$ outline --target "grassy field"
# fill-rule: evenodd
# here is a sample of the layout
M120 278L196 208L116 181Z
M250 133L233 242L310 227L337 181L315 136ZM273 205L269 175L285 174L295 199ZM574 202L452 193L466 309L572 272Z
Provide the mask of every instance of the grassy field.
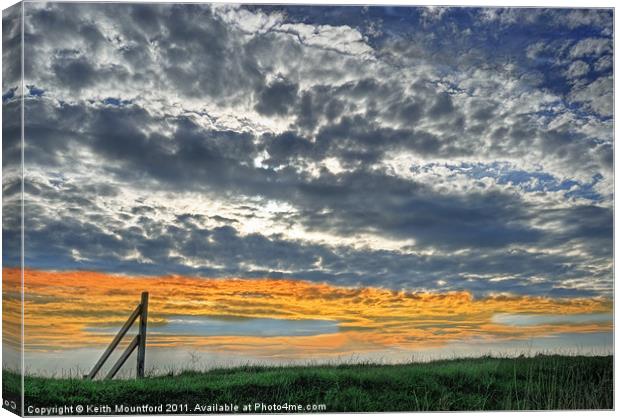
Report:
M49 407L59 405L157 405L169 403L180 404L183 413L204 413L210 410L195 411L196 405L237 404L241 413L244 404L300 404L304 407L308 404L325 405L326 412L355 411L527 410L569 409L613 409L613 357L536 356L538 357L460 359L401 365L363 365L284 367L279 368L249 367L203 372L184 372L171 376L152 377L141 380L92 381L30 377L25 378L26 406ZM3 372L5 388L19 385L19 377L7 372Z

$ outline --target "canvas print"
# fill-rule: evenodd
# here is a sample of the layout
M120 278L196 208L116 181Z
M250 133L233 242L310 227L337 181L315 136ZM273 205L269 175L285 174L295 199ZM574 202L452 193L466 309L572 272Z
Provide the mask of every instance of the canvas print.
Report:
M107 2L22 2L3 10L2 139L3 408L22 415L74 415L521 410L613 409L613 8L533 8L207 4Z

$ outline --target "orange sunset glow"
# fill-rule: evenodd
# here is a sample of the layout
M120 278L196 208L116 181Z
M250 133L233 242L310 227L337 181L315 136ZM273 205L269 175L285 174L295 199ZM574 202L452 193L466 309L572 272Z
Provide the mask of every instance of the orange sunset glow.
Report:
M557 315L608 313L612 308L611 301L602 297L592 298L555 299L537 296L514 296L500 295L477 299L467 292L415 293L377 288L349 288L297 280L251 279L214 279L173 276L151 277L133 277L92 272L52 272L27 269L24 273L25 309L25 350L30 351L102 346L108 343L112 336L91 330L104 327L119 327L138 302L140 293L145 290L150 292L148 345L152 347L182 346L221 351L292 357L299 356L308 351L330 355L365 352L393 347L407 349L419 347L438 347L453 341L480 339L492 341L518 339L562 333L608 332L613 328L611 322L572 322L518 326L494 322L493 317L498 314ZM196 335L172 335L158 332L174 316L185 316L229 319L262 318L293 320L321 320L338 321L338 332L306 336L281 336L215 335L207 337ZM19 269L4 268L5 317L19 313ZM7 330L11 333L19 332L17 325ZM8 323L19 324L18 317Z

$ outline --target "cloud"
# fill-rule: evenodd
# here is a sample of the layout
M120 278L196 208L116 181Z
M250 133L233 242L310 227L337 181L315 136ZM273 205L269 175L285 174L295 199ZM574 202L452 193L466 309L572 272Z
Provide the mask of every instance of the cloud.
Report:
M299 350L301 356L308 356L307 343L311 341L313 350L345 354L358 353L362 342L362 351L372 351L396 345L402 349L423 346L441 347L456 339L484 338L514 340L568 333L608 332L611 328L611 300L602 298L549 298L545 297L493 295L485 298L475 298L467 292L450 292L444 293L396 291L371 287L352 288L287 279L271 279L255 280L195 278L179 276L132 277L85 271L48 272L29 269L24 273L30 292L26 302L29 314L24 325L28 331L25 344L28 351L37 350L100 346L108 343L110 335L96 330L121 324L126 318L123 313L137 301L141 291L149 289L149 342L154 348L161 345L192 346L229 351L231 346L239 346L240 353L260 346L262 354L272 356L286 347ZM347 344L334 346L320 334L315 336L287 336L285 341L273 337L216 335L203 339L199 328L194 327L179 335L167 329L182 316L191 316L193 321L258 319L298 321L330 321L338 325L334 337ZM18 287L19 277L14 270L5 268L3 274L10 290ZM531 324L513 323L505 318L530 319ZM47 325L51 319L57 325L51 329ZM97 309L88 309L94 300ZM565 318L560 324L554 316ZM68 333L75 337L67 340ZM10 328L14 334L18 329Z
M613 115L613 95L612 91L613 79L609 76L601 77L591 83L577 87L571 93L570 98L574 101L583 103L593 111L603 116L610 117Z
M612 58L610 55L605 55L597 60L595 64L595 70L601 72L605 71L611 68L612 68L613 63Z
M2 113L3 118L2 129L2 256L4 265L19 265L21 258L21 242L20 237L22 220L21 213L21 164L22 160L21 125L21 107L22 87L20 82L21 72L21 51L19 47L21 39L21 8L17 5L3 10L2 21L2 49L3 55L2 78L3 82ZM15 329L19 327L18 321L7 321L7 329ZM9 307L11 302L6 302Z
M587 56L599 56L612 50L610 39L606 38L587 38L579 41L571 48L570 55L576 58Z
M3 93L11 88L16 89L20 85L21 71L21 48L19 48L21 41L21 11L20 7L10 7L3 10L2 17L2 41L3 65L2 67Z
M295 103L297 96L298 86L284 80L276 80L259 92L259 97L256 106L256 110L260 113L267 116L282 115L289 113L289 108Z
M572 63L569 67L567 71L567 77L572 79L575 78L579 78L585 75L590 71L590 67L586 62L578 60Z
M611 67L606 65L610 42L606 11L571 14L557 9L441 9L412 12L413 25L379 8L377 17L358 8L332 8L330 16L314 15L301 8L189 5L27 4L27 83L26 110L28 265L43 269L84 269L137 274L171 273L215 277L287 277L348 286L369 285L396 289L467 290L479 295L496 292L566 295L609 294L611 287L613 120ZM11 86L3 91L6 113L18 103ZM15 155L15 145L5 141L5 155ZM515 34L516 22L530 29ZM584 38L584 24L596 35Z

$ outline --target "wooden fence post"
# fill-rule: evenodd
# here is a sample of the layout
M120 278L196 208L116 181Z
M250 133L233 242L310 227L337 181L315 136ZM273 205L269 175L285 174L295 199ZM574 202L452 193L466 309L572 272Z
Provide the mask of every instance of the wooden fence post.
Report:
M145 366L146 338L147 327L148 305L148 292L143 292L141 296L141 312L139 326L139 333L138 335L139 341L137 357L137 378L144 378Z

